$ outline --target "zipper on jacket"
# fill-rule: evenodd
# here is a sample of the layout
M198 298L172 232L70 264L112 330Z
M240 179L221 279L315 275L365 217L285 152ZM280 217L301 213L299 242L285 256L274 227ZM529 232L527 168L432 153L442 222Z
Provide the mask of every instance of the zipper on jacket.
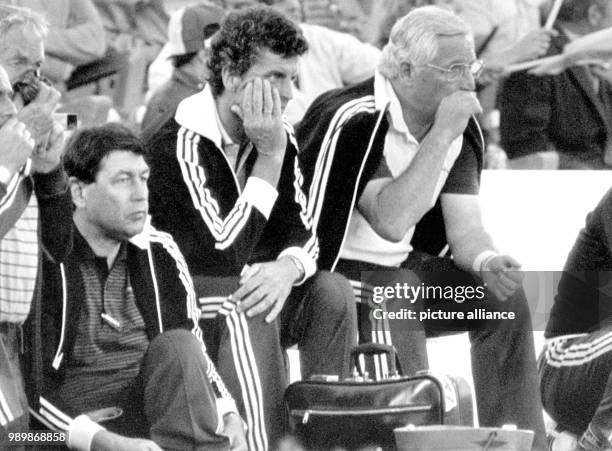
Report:
M371 151L372 145L383 118L389 107L390 103L387 103L381 111L379 115L366 150L366 152L361 165L355 186L351 203L351 207L349 213L345 226L342 239L336 257L330 270L334 271L337 264L340 258L342 248L345 242L353 211L356 201L356 197L359 184L367 159Z
M152 252L150 239L147 236L148 242L147 253L149 264L149 266L151 273L155 295L156 305L158 318L158 322L160 334L164 332L162 319L161 312L160 299L157 281L156 279L153 259L152 256Z
M65 268L63 263L61 263L60 268L62 283L62 321L61 326L60 339L56 353L52 362L52 365L55 370L59 370L60 365L64 355L62 351L64 340L66 326L67 304L67 284L65 272Z
M239 184L237 176L235 172L230 163L230 162L225 153L222 149L219 149L215 144L215 149L221 154L225 162L226 162L227 168L229 168L236 188L238 192L238 196L242 195L242 191Z
M301 424L307 424L309 421L311 416L326 417L332 417L349 416L347 417L382 415L407 413L412 412L426 412L432 409L432 405L428 404L419 405L399 406L396 407L392 406L374 409L370 408L358 408L336 409L292 409L290 413L294 417L302 417Z

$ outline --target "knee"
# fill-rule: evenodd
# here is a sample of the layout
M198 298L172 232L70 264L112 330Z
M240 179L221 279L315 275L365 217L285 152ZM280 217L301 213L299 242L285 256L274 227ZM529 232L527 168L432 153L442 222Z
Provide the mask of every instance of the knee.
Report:
M355 311L355 299L351 285L345 277L340 274L326 271L317 271L313 277L312 284L312 289L326 313L326 314L336 316L345 316Z
M198 340L194 334L187 330L183 329L173 329L158 335L152 340L147 350L146 359L161 360L169 360L174 361L194 358L199 359L203 352L202 343Z

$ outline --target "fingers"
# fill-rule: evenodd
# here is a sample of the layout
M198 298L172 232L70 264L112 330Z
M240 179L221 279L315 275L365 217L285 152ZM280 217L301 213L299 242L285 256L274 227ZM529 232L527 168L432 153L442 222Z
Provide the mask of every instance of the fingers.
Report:
M40 87L39 92L37 96L32 103L38 104L42 106L49 114L54 110L61 97L60 92L56 89L40 81Z
M265 319L266 322L269 323L273 322L280 313L283 307L284 303L285 302L280 302L277 300L272 307L272 308L268 314Z
M280 118L281 117L283 112L282 109L282 105L279 90L275 88L272 90L273 98L273 105L272 116L276 118Z
M275 108L273 94L273 89L271 85L268 80L264 80L263 83L262 95L263 97L263 115L266 116L274 115Z
M240 285L244 284L245 282L256 274L257 274L261 267L259 264L255 264L250 266L246 264L241 273Z
M264 108L263 101L263 81L260 77L253 80L252 85L252 114L255 116L261 116Z
M259 289L252 293L244 302L245 304L250 303L254 304L249 308L245 308L246 313L248 317L253 317L263 313L269 310L275 303L277 299L274 295L270 294L266 294L264 290Z
M253 117L253 82L249 80L246 84L243 91L242 100L242 114L246 117Z
M248 115L253 118L268 117L271 115L275 116L277 111L281 114L281 107L280 96L277 89L272 87L271 83L267 80L260 78L255 78L245 82L244 86L242 108L243 115Z

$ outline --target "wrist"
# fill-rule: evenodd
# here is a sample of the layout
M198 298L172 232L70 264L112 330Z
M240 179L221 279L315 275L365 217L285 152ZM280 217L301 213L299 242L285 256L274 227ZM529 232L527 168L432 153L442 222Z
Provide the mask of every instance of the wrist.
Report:
M104 438L104 433L106 430L101 426L93 421L86 415L80 415L74 419L68 427L67 446L72 449L87 451L91 449L95 438L96 442Z
M491 260L499 255L496 251L490 250L485 250L476 256L473 262L472 268L474 272L482 276L483 271L487 270L487 265Z
M8 185L8 184L12 178L15 172L10 168L6 166L2 165L0 165L0 183L5 184L3 185Z
M300 260L296 257L292 255L286 255L283 257L285 257L291 262L294 267L296 271L296 276L293 283L301 281L305 276L305 269Z
M284 156L284 152L285 148L284 147L280 148L264 149L257 148L258 158L271 159L275 161L282 161Z

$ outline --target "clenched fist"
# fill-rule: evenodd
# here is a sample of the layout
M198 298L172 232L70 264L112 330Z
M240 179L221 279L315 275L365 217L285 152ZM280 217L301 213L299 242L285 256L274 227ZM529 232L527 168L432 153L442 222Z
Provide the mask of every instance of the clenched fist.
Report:
M30 133L27 129L25 124L16 118L12 118L6 121L0 129L0 163L9 170L12 174L18 171L24 165L31 154L35 145Z
M471 91L457 91L442 99L438 107L432 130L446 137L450 142L463 133L471 116L483 112L475 92Z
M40 83L40 90L36 98L29 104L24 107L19 95L15 100L15 104L18 110L18 119L24 123L34 139L37 145L42 145L46 148L47 144L46 142L49 134L53 128L53 120L52 115L59 102L61 95L56 89L43 83Z

